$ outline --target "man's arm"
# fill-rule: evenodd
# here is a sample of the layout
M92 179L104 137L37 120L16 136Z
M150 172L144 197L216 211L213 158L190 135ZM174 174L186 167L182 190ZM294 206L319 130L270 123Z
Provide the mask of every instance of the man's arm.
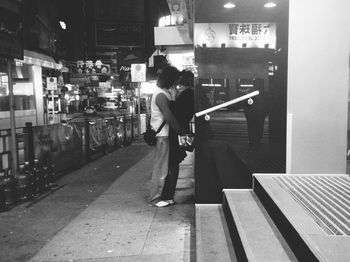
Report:
M161 93L157 95L156 100L156 104L159 108L163 115L165 120L170 126L173 129L179 134L185 134L186 132L185 128L178 123L178 122L172 113L169 105L170 104L168 98L163 94Z

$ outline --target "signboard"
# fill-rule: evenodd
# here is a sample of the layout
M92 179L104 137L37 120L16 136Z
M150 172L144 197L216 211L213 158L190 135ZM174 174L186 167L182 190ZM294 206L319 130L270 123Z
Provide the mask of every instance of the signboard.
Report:
M71 77L70 79L70 83L74 85L76 85L83 86L91 83L91 80L89 76L84 76L80 77Z
M177 25L183 25L188 23L188 16L187 14L189 13L187 9L186 1L184 0L167 0L170 12L171 12L172 19L174 20L176 26Z
M98 87L96 88L98 96L100 97L104 97L109 95L107 94L111 94L112 90L111 82L109 81L105 82L99 82ZM106 94L108 95L105 95Z
M47 82L46 80L47 86L47 90L57 90L57 77L47 77Z
M111 46L116 47L114 46L140 47L144 47L145 43L145 32L144 23L138 23L134 22L132 23L98 22L95 27L96 27L96 46Z
M95 18L96 20L123 21L123 22L128 21L144 21L145 17L145 0L134 0L130 1L120 0L94 0L94 9L93 7Z
M131 66L127 65L122 65L120 66L118 71L121 72L130 72L131 70Z
M276 23L258 23L195 23L194 40L195 46L217 47L218 48L224 47L249 48L263 48L276 49Z
M23 59L23 53L22 38L21 34L22 34L21 16L18 14L0 6L0 57Z
M131 78L132 82L146 82L146 64L132 64L131 67Z
M94 61L90 60L82 61L84 60L79 60L77 61L76 62L76 66L71 65L70 68L70 72L76 77L80 77L83 75L109 75L110 73L110 65L108 64L104 64L99 60Z
M237 82L236 87L237 85L237 92L238 96L242 96L247 94L258 90L261 92L265 91L264 90L264 79L262 78L244 79L241 78L236 80Z
M212 79L199 79L198 87L196 89L196 93L197 101L199 106L199 110L203 110L223 103L228 101L229 99L229 88L228 79L216 79L210 78Z

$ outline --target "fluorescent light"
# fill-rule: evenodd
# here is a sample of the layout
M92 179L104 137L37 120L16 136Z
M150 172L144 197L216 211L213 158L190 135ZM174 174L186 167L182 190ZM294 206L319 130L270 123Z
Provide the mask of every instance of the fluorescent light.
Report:
M225 4L224 7L224 8L228 8L229 9L230 8L234 8L235 6L235 4L229 2Z
M263 6L266 8L271 8L276 7L276 3L272 2L268 2Z
M61 28L65 30L66 28L66 23L63 21L59 21L59 25L60 23Z

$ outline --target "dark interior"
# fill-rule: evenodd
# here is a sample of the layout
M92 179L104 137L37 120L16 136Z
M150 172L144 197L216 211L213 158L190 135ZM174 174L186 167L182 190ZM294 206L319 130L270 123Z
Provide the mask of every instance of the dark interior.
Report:
M226 47L224 43L217 47L212 47L201 44L195 45L195 61L198 68L198 76L195 80L195 104L197 112L257 90L261 93L253 99L253 105L243 101L228 107L210 113L210 120L206 121L203 116L196 119L196 132L198 140L195 169L196 183L196 203L220 203L222 199L221 189L226 188L251 188L251 174L256 173L285 173L286 113L288 37L288 1L278 1L276 7L272 9L263 8L263 2L255 0L235 1L236 7L232 9L224 9L222 1L211 1L197 0L195 6L195 20L194 31L198 24L207 23L209 28L215 23L231 24L238 23L272 23L276 25L276 44L274 48L270 48L266 44L264 48L248 47L244 44L240 47Z

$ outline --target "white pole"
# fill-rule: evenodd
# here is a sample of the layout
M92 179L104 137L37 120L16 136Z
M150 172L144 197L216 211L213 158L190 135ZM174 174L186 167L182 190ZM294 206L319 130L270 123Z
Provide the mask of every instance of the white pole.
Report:
M54 94L54 90L51 91L52 99L52 124L55 123L55 103Z
M139 81L138 86L138 101L137 99L138 107L138 138L141 139L141 114L140 105L141 107L140 102L140 96L141 92L140 91L141 87L141 83Z

